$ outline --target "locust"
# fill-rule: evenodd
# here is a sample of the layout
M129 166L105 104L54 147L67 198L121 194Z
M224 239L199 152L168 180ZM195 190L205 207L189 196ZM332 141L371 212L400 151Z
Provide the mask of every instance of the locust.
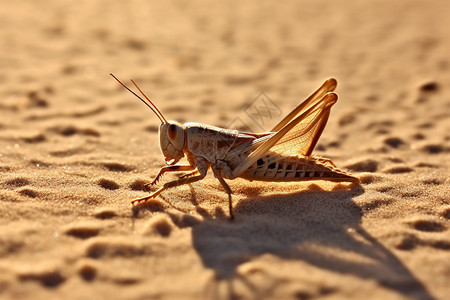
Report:
M335 91L337 84L336 78L328 78L318 89L299 105L268 132L258 133L245 132L192 122L181 124L175 121L168 121L154 103L146 96L135 82L131 80L145 100L124 84L111 73L114 78L124 87L149 107L161 122L158 133L161 151L165 158L166 165L147 186L151 186L157 183L163 174L170 172L190 172L176 180L168 182L148 196L133 200L131 205L136 205L147 201L156 197L168 189L191 183L204 179L210 168L228 195L229 217L234 218L231 195L232 191L225 179L231 179L241 178L251 181L256 180L261 181L286 182L312 180L324 180L336 182L359 182L358 178L339 168L329 159L311 155L324 129L329 117L331 108L339 100ZM188 165L177 164L183 157L187 157Z

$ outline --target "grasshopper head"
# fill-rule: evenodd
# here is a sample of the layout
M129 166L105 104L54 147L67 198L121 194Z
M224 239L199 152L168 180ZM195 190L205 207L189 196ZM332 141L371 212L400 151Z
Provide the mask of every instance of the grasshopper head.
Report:
M175 121L169 121L166 123L162 123L159 128L160 146L162 152L165 157L166 163L168 165L173 165L179 161L184 155L183 149L185 148L185 129L182 124Z

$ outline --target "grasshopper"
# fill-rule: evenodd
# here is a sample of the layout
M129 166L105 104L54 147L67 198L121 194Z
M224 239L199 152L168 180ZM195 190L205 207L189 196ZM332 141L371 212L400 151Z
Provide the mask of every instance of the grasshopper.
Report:
M274 181L284 181L325 180L339 182L359 182L356 177L340 169L329 159L313 156L312 153L326 125L332 107L339 97L334 92L338 82L332 78L328 79L310 96L283 119L270 132L258 133L253 133L227 129L193 122L182 124L175 121L167 121L157 107L141 90L133 80L132 82L147 101L143 99L124 84L112 74L111 75L124 87L146 104L161 121L159 128L160 149L165 158L166 166L161 169L153 181L146 185L155 185L164 173L178 171L191 171L178 179L167 183L148 196L131 201L133 205L143 202L156 197L167 189L195 182L201 180L206 176L208 169L212 169L213 173L225 190L228 196L229 211L230 219L234 218L231 195L232 191L224 179L242 178L247 180ZM186 155L189 165L179 165L175 164Z

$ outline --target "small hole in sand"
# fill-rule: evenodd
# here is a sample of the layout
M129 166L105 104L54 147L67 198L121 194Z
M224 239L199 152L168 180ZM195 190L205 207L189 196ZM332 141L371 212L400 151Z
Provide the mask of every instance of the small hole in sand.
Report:
M147 183L148 185L149 181L142 179L136 179L130 183L129 186L131 190L139 191L143 191L147 190L146 185Z
M384 140L384 142L385 144L393 148L397 148L405 144L405 142L401 139L397 137L389 137Z
M198 216L187 214L181 214L169 213L169 215L172 221L177 227L181 228L188 227L192 227L200 223L201 223L201 218Z
M369 173L359 174L358 178L362 184L369 184L373 183L380 182L382 178L378 176L374 176L373 174Z
M429 185L440 185L444 183L444 181L438 178L430 178L429 179L425 179L421 182L424 184Z
M423 92L435 92L439 90L439 84L437 82L433 81L428 81L430 82L426 82L420 85L419 90Z
M372 199L360 205L361 209L365 211L370 211L375 209L379 207L388 205L394 202L392 199L387 198L384 198L380 199Z
M100 231L100 227L94 224L71 224L65 229L65 233L68 235L83 239L86 239L97 235Z
M47 139L45 135L41 133L37 133L32 135L22 137L22 140L27 143L38 143L46 141L46 139Z
M11 179L5 182L5 184L10 186L17 187L22 187L30 184L30 181L27 179L22 177L18 177L18 178Z
M135 168L119 162L106 162L102 164L104 167L110 171L117 172L129 172L133 170Z
M432 164L433 163L423 162L419 162L414 165L415 167L426 168L438 168L438 165Z
M397 249L404 250L411 250L415 248L418 242L417 238L413 235L407 234L409 235L402 236L395 246Z
M106 238L96 237L89 240L85 250L86 256L93 258L110 257L132 257L144 254L144 249L142 245L134 241L118 238L115 239L110 237Z
M396 174L407 173L414 171L413 169L407 166L391 166L393 167L389 167L383 170L384 173L392 174Z
M43 285L44 286L51 288L56 287L65 281L66 279L61 273L59 270L49 269L44 269L42 270L31 270L27 272L20 274L19 275L20 280L27 281L25 280L30 280L37 281Z
M356 118L354 114L352 113L345 115L340 118L338 122L338 124L342 127L350 124L355 122Z
M98 271L96 266L93 264L89 262L85 262L78 268L78 272L81 277L85 280L87 281L91 281L94 280L97 275Z
M159 129L159 126L155 125L148 125L147 127L146 125L144 129L147 131L157 133Z
M38 92L36 91L29 91L27 95L30 107L46 107L49 105L47 100L40 96Z
M412 137L416 140L423 140L427 137L422 133L415 133Z
M441 214L443 217L449 220L450 220L450 207L446 207L442 210Z
M124 46L125 46L133 50L140 51L145 49L146 48L146 44L145 41L136 39L129 38L123 42Z
M147 235L155 234L159 235L163 237L168 237L171 233L173 229L173 224L169 218L165 215L155 215L150 221L144 230L144 234Z
M29 188L23 188L17 192L19 192L19 194L33 198L35 198L39 196L39 194L36 190Z
M115 190L120 188L119 184L112 180L104 178L103 178L99 180L98 183L102 188L110 190Z
M378 162L372 159L364 159L357 161L347 164L345 167L351 171L362 172L376 172L378 168Z
M111 208L101 208L94 212L94 217L98 218L99 219L109 219L113 218L117 216L117 214L115 210Z
M423 146L419 149L422 151L431 154L438 154L444 152L445 149L444 148L442 145L434 144L428 144Z
M139 213L142 209L151 211L152 212L161 212L165 210L165 203L160 200L156 199L150 199L143 202L142 202L133 206L132 209L133 216L137 217Z
M440 232L445 230L446 228L443 224L437 221L431 220L425 220L420 219L413 221L410 223L412 227L416 229L416 230L428 232Z

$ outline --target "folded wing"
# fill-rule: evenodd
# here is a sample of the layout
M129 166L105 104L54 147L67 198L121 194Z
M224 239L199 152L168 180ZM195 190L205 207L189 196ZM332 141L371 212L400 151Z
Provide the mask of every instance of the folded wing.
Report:
M260 146L249 155L246 160L234 169L232 174L235 178L247 169L261 157L269 154L274 161L279 157L298 155L309 156L312 152L317 143L329 117L331 107L335 104L338 98L335 93L326 93L322 95L327 90L326 85L328 80L322 87L300 105L273 129L277 129L279 125L285 123L277 132L269 136L260 138L266 141L260 141ZM320 99L316 99L321 95ZM292 115L290 119L288 117Z
M276 132L279 130L297 116L301 114L307 110L318 102L320 102L325 94L332 92L336 89L337 85L337 80L333 78L329 78L312 94L304 101L298 106L273 128L270 132Z

